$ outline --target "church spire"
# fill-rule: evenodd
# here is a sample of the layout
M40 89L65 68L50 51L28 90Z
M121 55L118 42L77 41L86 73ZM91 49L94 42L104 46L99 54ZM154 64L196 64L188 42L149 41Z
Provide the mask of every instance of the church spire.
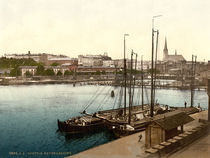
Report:
M165 43L164 50L167 50L168 52L167 45L167 40L165 36Z
M168 57L168 51L167 44L167 40L165 36L165 43L163 53L163 61L167 61Z

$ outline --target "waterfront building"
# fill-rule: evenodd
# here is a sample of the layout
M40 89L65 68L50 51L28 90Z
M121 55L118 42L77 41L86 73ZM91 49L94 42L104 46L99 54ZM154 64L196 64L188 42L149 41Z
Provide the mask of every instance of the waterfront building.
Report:
M77 65L78 64L78 60L76 58L62 57L54 57L56 58L52 58L48 59L47 64L48 65L52 65L50 64L56 63L60 65Z
M104 60L103 63L103 67L115 67L115 65L114 60Z
M28 72L33 76L34 76L36 72L37 66L21 66L19 67L21 72L21 74L23 78L26 74L26 72Z
M100 72L111 73L115 73L117 69L112 67L108 67L98 66L91 67L83 66L78 66L77 71L77 72L91 74L92 73L96 73L97 71Z
M40 60L40 55L42 54L31 54L31 53L29 50L27 54L4 54L4 57L8 58L19 59L27 59L32 58L34 61L39 62Z
M37 70L37 66L21 66L19 67L20 69L22 78L23 77L25 77L27 72L28 72L33 76L35 76ZM56 76L59 71L64 75L65 71L69 70L70 69L66 66L44 66L45 71L46 70L48 69L52 69L54 72Z
M52 69L54 72L56 76L59 71L63 74L61 75L64 75L65 71L69 70L69 68L65 66L46 66L44 67L46 71L46 69Z
M110 58L107 53L104 53L104 55L84 55L86 56L82 55L79 55L78 58L78 65L87 66L101 66L103 65L103 61L106 60L111 60L111 56Z
M32 54L29 50L28 53L24 54L5 54L4 57L6 58L21 59L28 59L30 58L37 62L40 62L44 64L45 65L49 65L48 62L50 63L52 62L48 60L55 58L53 59L58 58L68 58L67 56L63 55L58 55L43 53L38 53Z

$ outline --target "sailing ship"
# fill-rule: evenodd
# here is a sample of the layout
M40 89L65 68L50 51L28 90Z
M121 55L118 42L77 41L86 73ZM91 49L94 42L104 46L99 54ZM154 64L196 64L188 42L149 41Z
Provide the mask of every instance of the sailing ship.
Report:
M126 70L126 66L125 51L124 54L124 79L125 85L124 83L125 88L124 105L125 108L124 113L124 117L120 117L113 119L113 117L106 119L106 124L110 130L112 130L115 135L115 136L120 137L126 136L144 130L146 125L150 122L150 119L149 114L152 118L154 114L161 114L167 112L168 112L168 106L164 106L163 108L157 104L154 104L154 101L155 89L153 88L155 84L155 81L153 81L153 70L154 72L153 65L153 53L154 45L153 47L154 35L154 30L152 30L152 49L151 78L151 104L150 109L149 111L149 106L145 107L144 108L143 99L143 68L142 71L142 107L141 111L137 111L133 112L132 113L133 109L132 107L133 103L134 87L135 83L135 78L133 74L133 55L136 54L135 67L134 73L135 71L136 73L137 54L132 51L131 54L130 75L129 96L129 100L128 115L126 115L126 75L127 77ZM156 53L155 70L156 68L157 55L157 51L158 39L159 31L157 29L156 48ZM132 93L131 89L132 82L133 84L133 93ZM143 67L143 61L141 62L142 64L142 69ZM156 70L155 72L155 80L156 78Z

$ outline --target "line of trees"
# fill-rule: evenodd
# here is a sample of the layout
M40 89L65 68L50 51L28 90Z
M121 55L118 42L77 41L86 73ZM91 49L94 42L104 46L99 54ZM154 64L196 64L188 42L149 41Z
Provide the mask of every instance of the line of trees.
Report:
M22 58L20 59L16 59L3 57L1 58L0 59L0 68L3 69L12 68L16 68L20 66L37 66L38 64L37 62L30 58L26 59Z

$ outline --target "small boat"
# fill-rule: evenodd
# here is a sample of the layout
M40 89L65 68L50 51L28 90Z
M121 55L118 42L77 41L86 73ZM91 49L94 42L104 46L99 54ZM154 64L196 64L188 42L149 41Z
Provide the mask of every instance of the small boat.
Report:
M111 92L111 97L114 97L115 95L113 89Z

